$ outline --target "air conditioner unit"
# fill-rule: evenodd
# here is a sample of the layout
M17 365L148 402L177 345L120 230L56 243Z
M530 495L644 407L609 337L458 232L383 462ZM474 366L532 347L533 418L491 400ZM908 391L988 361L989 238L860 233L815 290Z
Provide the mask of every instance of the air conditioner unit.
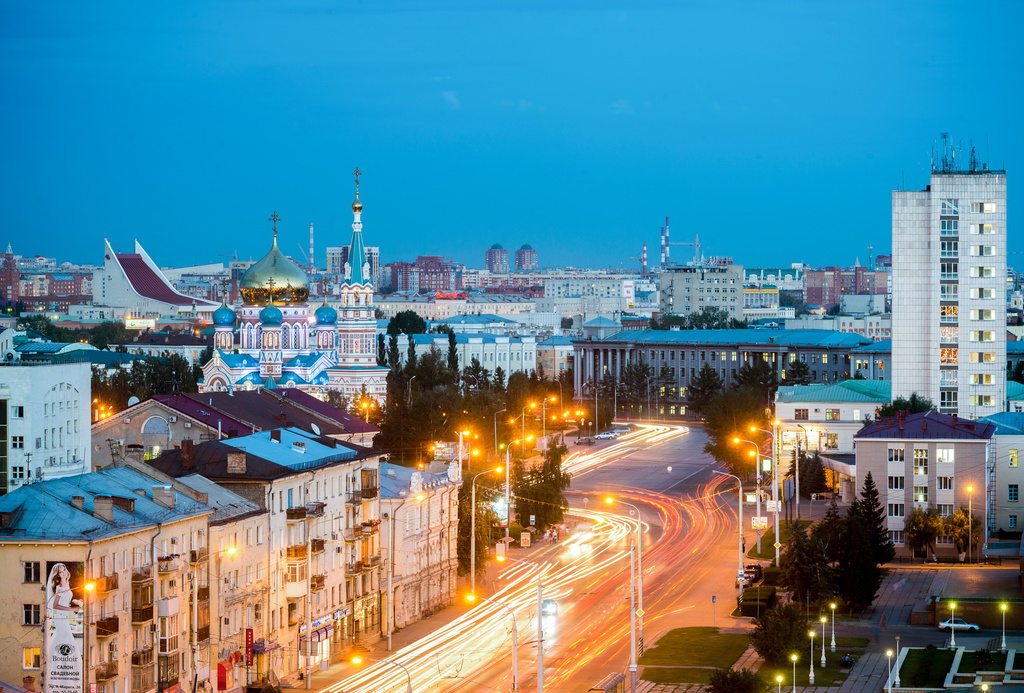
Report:
M177 421L177 416L176 416L170 415L172 416L168 416L168 421L171 423L176 423Z
M190 422L184 422L184 428L190 428L192 427L192 423Z
M125 424L127 424L131 423L131 419L130 417L125 417L123 420L124 425Z

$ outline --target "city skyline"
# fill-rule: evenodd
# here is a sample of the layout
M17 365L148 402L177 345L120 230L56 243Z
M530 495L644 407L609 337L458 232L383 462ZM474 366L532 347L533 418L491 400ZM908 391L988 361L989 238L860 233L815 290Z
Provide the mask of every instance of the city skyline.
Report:
M294 257L316 223L318 266L325 248L345 243L354 166L366 171L362 189L367 234L388 262L435 253L478 268L489 245L534 246L544 266L636 267L643 242L656 265L660 226L671 216L673 242L691 242L698 231L706 254L731 256L745 266L850 264L890 249L892 189L920 190L928 183L931 150L944 131L991 167L1013 170L1022 148L1011 113L1020 112L1020 94L1003 86L1022 68L1024 50L1011 37L1024 12L1016 2L989 5L982 51L962 31L978 21L973 10L953 3L871 3L850 7L793 2L771 8L753 3L678 8L654 1L622 12L612 3L510 4L479 10L469 4L406 2L367 12L323 3L258 3L245 8L200 4L140 8L124 4L7 5L0 56L9 103L1 122L14 133L4 185L9 240L18 252L51 254L23 240L44 238L78 262L98 264L102 237L123 248L138 237L164 265L220 261L220 253L259 258L270 236L269 213L279 211L282 249ZM673 247L672 260L683 262L693 249ZM1010 236L1010 253L1024 251ZM1009 207L1020 198L1011 186Z

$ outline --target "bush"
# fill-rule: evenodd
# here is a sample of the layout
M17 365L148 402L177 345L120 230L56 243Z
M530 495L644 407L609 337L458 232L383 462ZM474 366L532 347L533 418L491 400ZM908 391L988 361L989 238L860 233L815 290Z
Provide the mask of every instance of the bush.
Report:
M777 591L775 587L767 586L749 587L743 590L741 597L741 602L754 601L762 601L768 603L769 607L774 605L777 595Z
M771 605L764 601L746 601L746 600L740 603L740 615L746 617L751 617L758 618L770 609Z
M763 585L772 586L778 586L780 583L782 570L775 566L770 566L763 569Z
M759 655L771 665L781 665L789 662L789 655L794 652L802 652L807 642L808 625L800 604L789 603L784 605L779 605L765 612L755 622L755 627L750 637L751 643Z
M749 669L731 670L717 670L711 674L708 691L712 693L764 693L770 690L770 686L755 672Z

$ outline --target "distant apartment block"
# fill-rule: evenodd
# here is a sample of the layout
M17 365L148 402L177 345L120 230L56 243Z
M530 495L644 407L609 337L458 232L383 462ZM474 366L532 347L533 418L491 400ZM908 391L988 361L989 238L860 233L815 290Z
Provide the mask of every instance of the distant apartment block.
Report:
M888 272L876 271L858 265L850 268L832 267L817 269L806 269L804 273L805 287L804 302L809 305L832 305L840 303L842 295L873 294L887 295L888 291Z
M516 271L536 271L539 267L539 256L537 251L527 244L524 244L521 248L515 251L515 267Z
M505 273L509 272L509 252L499 244L495 244L485 252L485 266L488 271L494 273Z
M682 315L701 311L706 307L714 308L726 311L730 318L743 319L743 288L744 272L742 266L733 264L726 259L719 263L704 263L697 265L673 265L662 271L660 279L661 309L663 313Z

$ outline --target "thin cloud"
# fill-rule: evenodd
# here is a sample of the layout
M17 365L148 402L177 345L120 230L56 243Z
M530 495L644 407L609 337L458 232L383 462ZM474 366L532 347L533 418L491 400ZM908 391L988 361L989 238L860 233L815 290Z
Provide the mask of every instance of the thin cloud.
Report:
M441 93L442 98L454 109L458 109L461 108L461 104L455 92L453 91L445 91Z

